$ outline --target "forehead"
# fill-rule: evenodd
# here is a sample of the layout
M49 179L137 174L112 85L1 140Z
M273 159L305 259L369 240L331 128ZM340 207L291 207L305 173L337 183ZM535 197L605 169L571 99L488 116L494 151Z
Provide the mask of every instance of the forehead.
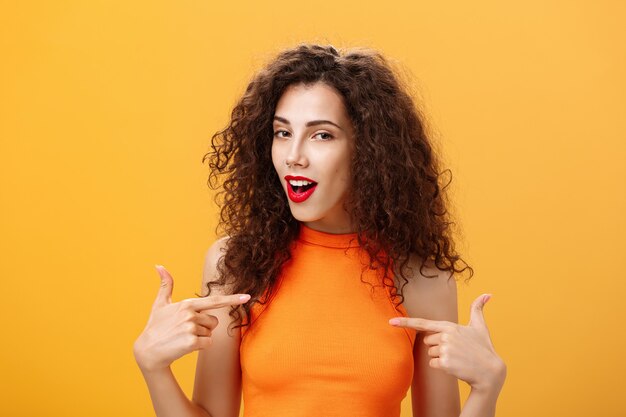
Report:
M343 125L347 122L348 118L342 96L333 88L323 83L319 82L312 85L297 84L287 87L278 101L276 108L275 115L287 118L288 120L297 122L315 119L326 119L336 121Z

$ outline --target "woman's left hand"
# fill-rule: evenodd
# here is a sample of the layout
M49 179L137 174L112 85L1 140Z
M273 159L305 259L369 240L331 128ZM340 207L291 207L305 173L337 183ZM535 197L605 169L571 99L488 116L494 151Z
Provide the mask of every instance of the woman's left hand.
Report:
M437 321L418 318L397 317L389 320L389 324L399 327L406 327L428 332L423 339L424 343L430 346L428 353L431 358L429 365L433 368L440 369L468 383L475 390L494 392L499 392L506 377L506 366L502 360L495 351L483 315L483 307L492 294L483 294L472 303L470 320L467 326L447 321Z

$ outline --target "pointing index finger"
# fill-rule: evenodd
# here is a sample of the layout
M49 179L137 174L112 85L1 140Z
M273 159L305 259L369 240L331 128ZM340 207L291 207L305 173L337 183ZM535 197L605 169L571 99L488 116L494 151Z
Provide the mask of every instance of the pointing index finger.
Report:
M189 303L190 307L196 311L199 311L211 309L215 309L233 305L245 304L250 299L250 295L246 294L234 294L232 295L219 295L203 297L203 298L190 299Z
M437 321L424 319L420 318L400 317L395 317L397 318L390 319L389 323L397 327L407 327L422 331L442 332L449 327L449 323L444 321Z

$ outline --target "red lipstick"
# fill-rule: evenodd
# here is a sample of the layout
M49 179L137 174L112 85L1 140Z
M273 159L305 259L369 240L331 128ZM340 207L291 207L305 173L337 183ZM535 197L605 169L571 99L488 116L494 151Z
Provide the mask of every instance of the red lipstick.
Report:
M310 197L314 191L317 185L316 182L306 177L298 176L287 175L285 177L288 193L289 198L294 202L299 203L304 201ZM298 187L300 192L296 192L293 187L289 181L291 180L304 180L308 181L312 183L312 185L306 186L306 190L304 187Z

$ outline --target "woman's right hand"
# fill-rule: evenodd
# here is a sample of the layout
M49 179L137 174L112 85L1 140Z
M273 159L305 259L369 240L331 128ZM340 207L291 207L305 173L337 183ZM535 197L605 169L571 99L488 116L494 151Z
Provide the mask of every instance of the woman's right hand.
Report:
M186 299L175 303L170 302L173 288L173 279L169 273L164 267L157 265L157 270L161 278L161 286L154 303L146 327L134 343L133 352L136 360L142 371L153 371L167 368L175 360L195 350L208 348L211 343L211 332L218 324L218 318L204 311L248 302L250 296L246 294L220 295Z

